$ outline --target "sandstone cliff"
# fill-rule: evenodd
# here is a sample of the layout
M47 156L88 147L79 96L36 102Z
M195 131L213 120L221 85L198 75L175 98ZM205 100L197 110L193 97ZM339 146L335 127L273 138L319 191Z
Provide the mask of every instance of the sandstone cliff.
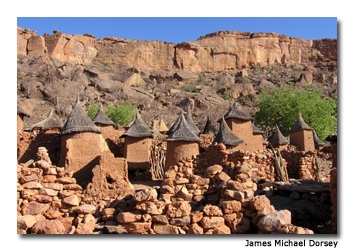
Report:
M218 72L228 70L234 70L258 66L263 67L269 65L303 65L317 62L319 57L323 61L337 61L337 43L336 39L310 40L290 37L273 33L255 33L231 31L222 31L213 33L200 37L197 41L187 42L176 44L158 41L147 41L108 37L99 39L90 34L78 35L71 35L63 34L59 31L54 31L52 35L37 36L37 32L17 27L18 45L18 55L26 55L31 57L40 56L50 56L64 62L83 64L90 64L96 62L104 64L115 64L133 67L149 72L160 70L171 72L182 69L197 73L202 72Z
M322 84L324 96L337 96L337 43L336 39L305 40L272 33L255 33L231 31L221 31L205 35L194 41L176 44L159 41L146 41L109 37L97 39L91 34L77 35L64 34L58 31L40 36L34 31L17 27L17 95L19 105L32 116L26 119L25 124L29 125L45 119L49 111L54 107L56 113L64 121L70 113L79 93L83 105L87 106L93 103L114 104L125 102L134 104L143 112L142 117L149 125L155 120L163 118L167 126L171 126L177 118L181 109L191 106L194 120L200 129L204 128L207 116L216 127L216 122L235 100L241 102L246 111L252 111L254 98L262 90L285 84L303 86L312 83Z

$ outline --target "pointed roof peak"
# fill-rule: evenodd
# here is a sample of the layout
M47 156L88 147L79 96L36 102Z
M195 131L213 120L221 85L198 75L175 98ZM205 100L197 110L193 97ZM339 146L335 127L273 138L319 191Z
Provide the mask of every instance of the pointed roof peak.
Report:
M163 133L168 131L168 129L162 117L161 116L157 125L157 128L156 128L159 132Z
M116 125L106 114L103 110L103 107L102 102L98 111L92 120L95 124L107 125L111 125L116 126Z
M174 127L174 128L170 133L166 141L182 141L197 142L201 142L201 140L195 132L190 128L190 126L182 112L179 117L178 121L175 122Z
M222 117L221 120L218 133L217 134L213 142L219 143L223 143L224 145L235 146L240 145L238 144L244 143L244 140L243 140L236 135L229 127L226 122L224 117Z
M290 132L294 132L304 130L313 130L304 120L301 114L301 112L299 112L298 118L297 120L291 129Z
M273 146L285 145L289 143L288 139L282 134L277 124L274 130L273 129L272 135L268 138L268 142Z
M66 121L61 131L61 134L65 134L78 132L92 132L101 133L101 131L100 130L88 116L84 111L81 106L79 100L79 96L78 94L78 98L74 106L74 107Z
M243 120L248 121L253 121L254 119L250 116L241 110L239 106L238 102L234 102L231 107L230 107L228 111L223 117L226 119L230 118L234 118ZM222 121L219 118L218 122Z
M126 132L121 136L139 137L137 138L146 137L153 137L154 133L154 131L149 128L141 118L141 116L138 110L136 112L136 116L133 122Z
M56 128L60 128L60 130L63 126L63 125L62 121L58 118L53 117L54 109L53 107L48 114L48 117L41 121L37 123L32 125L33 126L29 127L29 131L31 131L35 128L40 128L43 130L47 130Z

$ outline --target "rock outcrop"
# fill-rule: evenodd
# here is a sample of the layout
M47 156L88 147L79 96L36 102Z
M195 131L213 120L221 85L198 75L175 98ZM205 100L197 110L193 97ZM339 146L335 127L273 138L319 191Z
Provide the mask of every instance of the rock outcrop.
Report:
M129 67L133 67L150 72L162 70L172 73L181 69L196 73L205 72L216 72L246 68L258 66L262 67L272 65L304 65L310 62L317 64L319 57L322 62L337 61L337 43L336 39L307 40L280 35L276 33L255 33L231 31L221 31L205 35L194 41L176 44L159 41L147 41L108 37L96 39L91 35L69 35L56 31L51 35L38 36L36 32L17 27L18 45L18 54L31 57L40 56L50 56L64 62L83 64L89 64L95 62L106 64L115 64Z

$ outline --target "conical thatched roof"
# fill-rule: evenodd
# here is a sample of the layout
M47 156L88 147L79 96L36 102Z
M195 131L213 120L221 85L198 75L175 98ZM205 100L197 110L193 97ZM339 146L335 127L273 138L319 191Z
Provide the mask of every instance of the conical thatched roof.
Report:
M231 107L227 113L224 116L225 119L231 118L235 118L247 121L251 120L251 121L255 120L253 118L242 111L237 107L237 102L235 102ZM221 120L221 119L219 119L218 121L220 124Z
M51 110L47 118L37 123L32 125L29 129L29 131L31 131L35 128L39 128L42 130L46 130L58 128L61 129L63 126L63 124L61 120L58 119L60 118L55 118L53 117L54 109L51 109Z
M301 113L300 113L297 120L291 129L290 132L294 132L302 130L314 130L311 127L306 124L301 115Z
M217 135L216 134L216 129L212 124L208 115L207 120L207 121L205 126L202 132L202 134L209 134L213 136Z
M172 133L176 128L182 119L183 116L184 118L183 112L182 110L178 118L177 119L170 128L167 132L168 135Z
M253 124L252 123L253 134L262 134L265 132L262 131Z
M185 118L191 129L196 135L199 135L200 131L198 127L194 124L192 117L191 111L189 105L187 109L187 115L186 113Z
M321 141L318 137L316 132L314 131L316 130L313 130L314 140L315 147L324 146L325 144L325 142Z
M223 143L224 145L235 146L236 146L244 142L241 138L240 138L230 129L225 120L222 116L220 125L219 130L213 142L219 143Z
M277 125L275 130L273 130L272 135L268 138L268 142L273 146L285 145L289 143L288 139L285 137L283 135L280 131Z
M167 141L182 141L197 142L201 142L201 140L194 132L190 127L189 123L186 121L185 116L181 113L178 120L178 124L175 123L174 130L171 132L166 140Z
M152 129L151 131L150 129L143 121L138 111L136 113L136 118L128 129L122 136L139 137L153 137L154 133Z
M84 111L81 107L80 102L79 104L79 99L78 97L75 105L71 113L67 119L61 131L61 134L75 133L86 132L90 132L101 133L100 129L97 127Z
M165 123L163 119L161 117L160 119L156 127L156 128L160 133L164 133L168 131L168 128Z
M18 104L17 106L17 114L21 114L19 115L30 117L30 115L23 110Z
M93 124L110 125L116 126L116 125L106 114L103 110L103 107L101 103L99 110L94 117L92 121L95 123Z

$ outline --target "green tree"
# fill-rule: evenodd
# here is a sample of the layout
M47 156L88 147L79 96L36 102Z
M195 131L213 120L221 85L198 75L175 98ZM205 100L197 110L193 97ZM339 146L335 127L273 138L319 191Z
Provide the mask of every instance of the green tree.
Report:
M258 111L252 115L258 127L265 131L267 131L273 128L277 125L282 126L285 130L289 131L297 120L300 112L305 122L316 131L318 137L323 140L328 135L334 133L337 122L337 102L335 98L324 98L320 89L314 85L310 85L302 89L288 85L271 89L267 91L263 91L255 97L255 105Z
M113 105L108 105L103 107L103 109L108 117L116 124L119 125L124 126L126 125L134 119L136 114L136 105L132 104L125 103L121 103L121 104L117 106ZM94 117L97 113L100 107L100 103L94 103L90 105L89 104L87 111L88 116L92 119L94 118Z
M115 123L118 125L124 126L131 122L135 117L136 115L136 105L132 104L125 103L121 103L118 107L112 105L107 107L106 115Z

